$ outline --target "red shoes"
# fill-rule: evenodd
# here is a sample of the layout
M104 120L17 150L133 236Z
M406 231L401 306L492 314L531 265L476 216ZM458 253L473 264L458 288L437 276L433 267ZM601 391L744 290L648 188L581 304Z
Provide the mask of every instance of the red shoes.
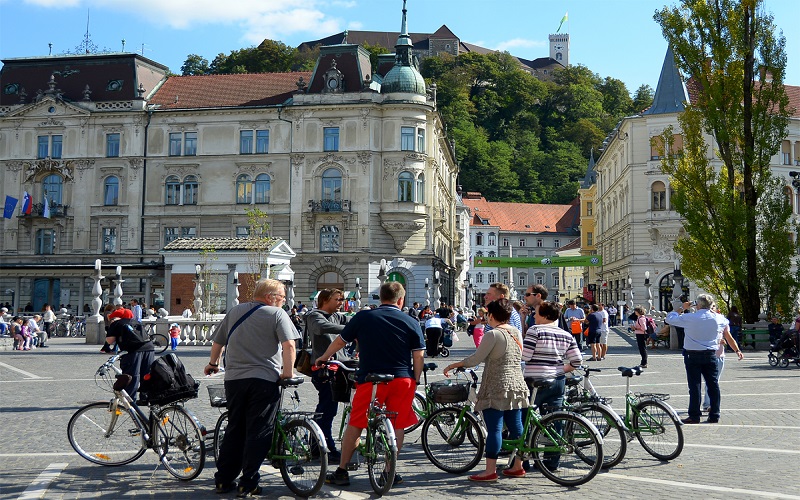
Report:
M525 476L527 472L523 469L521 469L517 471L513 471L509 469L507 469L502 471L503 476L514 478L521 478Z
M486 475L482 475L478 474L469 476L469 480L475 482L496 482L498 479L498 474L496 473Z

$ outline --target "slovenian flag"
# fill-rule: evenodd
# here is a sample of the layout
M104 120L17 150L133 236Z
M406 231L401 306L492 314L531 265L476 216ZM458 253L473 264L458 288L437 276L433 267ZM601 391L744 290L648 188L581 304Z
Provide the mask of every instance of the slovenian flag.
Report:
M23 203L21 209L21 215L30 215L32 212L32 198L26 190L23 195Z
M566 12L564 16L563 16L561 20L558 28L556 32L560 32L560 30L564 22L568 21L568 12Z
M44 199L43 216L43 217L48 218L50 218L50 208L48 199L45 195Z
M5 201L4 210L4 218L9 219L13 218L13 213L19 200L7 194Z

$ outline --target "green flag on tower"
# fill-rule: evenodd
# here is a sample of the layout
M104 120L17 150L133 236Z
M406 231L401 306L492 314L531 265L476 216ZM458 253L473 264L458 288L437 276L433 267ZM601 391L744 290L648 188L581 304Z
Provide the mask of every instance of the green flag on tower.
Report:
M566 22L568 19L568 12L566 12L564 16L563 16L561 20L558 28L556 32L560 32L560 30L564 22Z

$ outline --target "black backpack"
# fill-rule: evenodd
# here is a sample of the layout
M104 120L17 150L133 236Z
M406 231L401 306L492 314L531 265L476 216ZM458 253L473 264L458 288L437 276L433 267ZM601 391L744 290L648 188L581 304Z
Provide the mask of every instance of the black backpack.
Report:
M155 359L150 368L150 373L142 378L140 390L146 396L146 400L151 404L163 405L177 401L196 398L198 394L199 383L195 381L191 375L187 373L185 367L176 354L171 353Z
M146 334L141 324L132 320L126 319L121 319L111 325L115 331L120 331L118 343L120 350L131 352L135 352L150 341L149 335Z

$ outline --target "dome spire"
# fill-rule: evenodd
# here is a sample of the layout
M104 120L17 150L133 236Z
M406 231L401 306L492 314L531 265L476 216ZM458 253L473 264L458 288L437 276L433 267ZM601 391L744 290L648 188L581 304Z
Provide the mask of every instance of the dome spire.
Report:
M406 0L403 1L401 28L395 47L396 59L396 65L411 66L413 65L412 44L408 31L407 24L407 17Z
M403 0L401 30L395 48L395 63L391 70L385 75L381 88L381 93L400 92L407 92L425 95L425 83L415 64L413 53L413 45L410 37L408 33L407 22L407 17L406 0Z

